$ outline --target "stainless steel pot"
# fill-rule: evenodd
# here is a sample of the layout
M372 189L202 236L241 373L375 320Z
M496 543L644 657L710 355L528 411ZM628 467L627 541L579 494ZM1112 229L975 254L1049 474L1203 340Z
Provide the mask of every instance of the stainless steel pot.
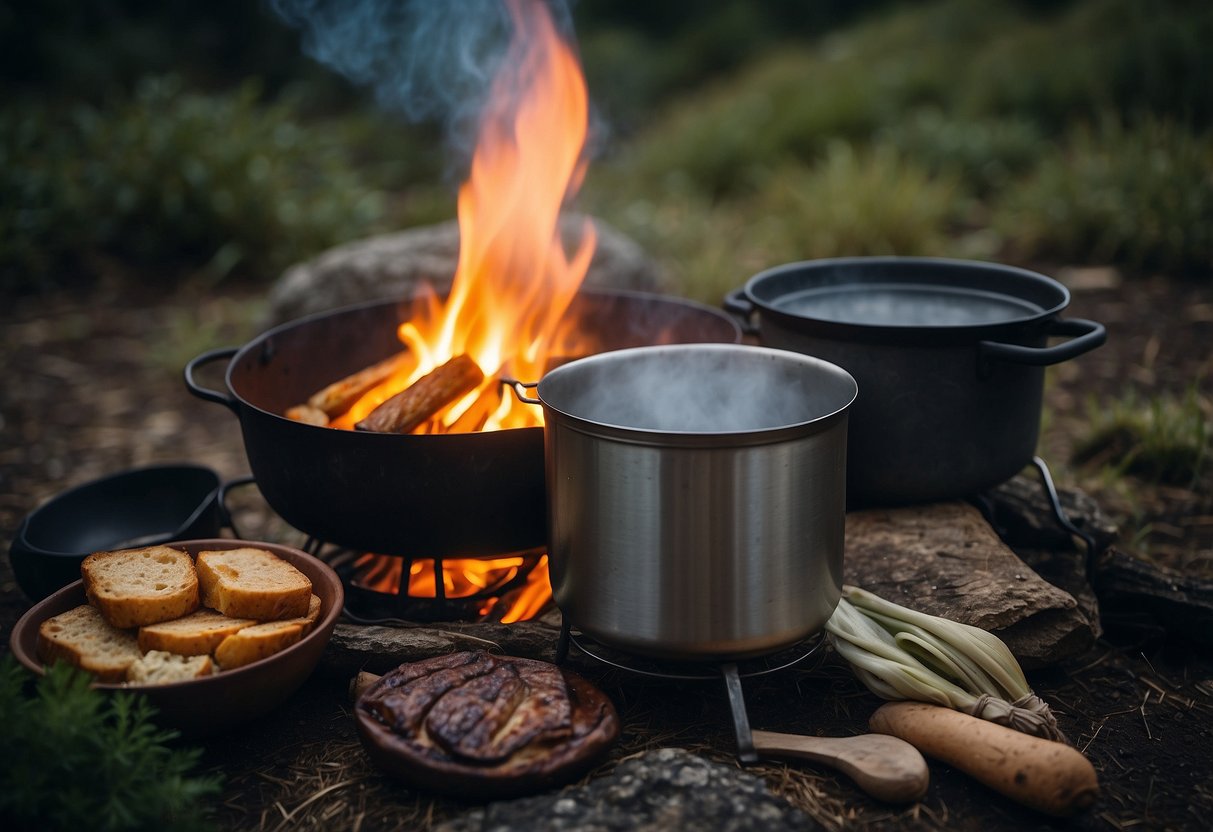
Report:
M789 645L817 631L833 612L841 592L844 532L847 413L858 389L849 373L820 359L784 351L736 345L694 344L627 349L583 358L549 372L538 384L514 385L519 396L544 408L551 580L555 601L572 625L605 643L640 654L699 659L751 656ZM518 387L537 387L538 400L525 397Z

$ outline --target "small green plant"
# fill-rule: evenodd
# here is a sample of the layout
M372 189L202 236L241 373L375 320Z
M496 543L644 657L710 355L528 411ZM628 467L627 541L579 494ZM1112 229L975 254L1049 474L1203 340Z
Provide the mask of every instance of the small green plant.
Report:
M123 692L107 695L90 688L90 677L66 665L57 664L38 680L32 697L24 693L30 674L9 655L0 662L0 827L8 829L74 830L203 830L211 828L205 799L217 795L221 784L217 775L191 775L201 752L172 747L177 732L157 728L151 720L154 712L145 698Z
M1100 406L1093 402L1087 407L1092 428L1090 435L1078 443L1073 454L1073 462L1080 465L1101 465L1116 473L1133 475L1146 480L1184 487L1195 487L1212 469L1213 406L1192 388L1181 400L1170 396L1160 396L1143 401L1133 392L1107 406Z

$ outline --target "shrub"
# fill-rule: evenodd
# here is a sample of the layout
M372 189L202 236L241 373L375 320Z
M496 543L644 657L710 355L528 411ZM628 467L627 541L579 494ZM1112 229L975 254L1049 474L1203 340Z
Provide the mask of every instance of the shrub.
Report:
M1129 131L1111 116L1094 128L1084 126L1072 129L1060 150L1044 158L1032 175L1009 190L995 207L994 223L1026 258L1052 258L1081 263L1116 262L1131 267L1208 274L1213 265L1213 143L1208 135L1199 136L1172 122L1149 120Z
M1004 187L1015 177L1031 170L1049 147L1039 127L1030 119L1019 117L991 118L966 120L950 117L938 109L920 109L909 117L895 122L878 132L878 138L895 146L907 157L935 172L947 172L959 176L979 194L990 194Z
M1025 114L1059 131L1076 118L1090 118L1109 108L1126 113L1151 113L1198 126L1213 124L1213 54L1207 46L1213 38L1213 5L1187 0L1167 0L1146 4L1130 0L1090 0L1065 5L1059 14L1038 19L1024 18L1008 36L990 40L981 51L975 51L959 83L958 103L967 114Z
M294 121L289 104L259 105L256 85L248 84L230 95L189 94L172 78L144 81L131 100L106 110L82 105L64 112L26 108L0 115L0 190L7 194L0 208L0 285L23 290L86 272L90 258L101 253L137 268L157 269L167 276L201 268L219 277L235 274L257 278L273 276L285 266L337 242L366 233L382 215L381 198L355 174L339 143Z
M830 144L823 159L813 166L790 168L773 177L757 208L765 215L777 218L782 226L788 250L796 252L796 259L885 254L917 255L938 254L949 247L948 234L962 204L963 192L953 177L933 175L888 144L858 149L847 143L837 142Z
M0 663L0 753L5 764L0 765L0 826L10 829L70 830L205 830L213 828L208 801L220 793L221 777L195 774L202 750L176 747L177 731L158 729L151 720L155 712L144 696L125 692L109 695L91 688L89 675L59 662L37 681L35 696L27 696L23 690L31 674L8 655Z
M752 187L785 160L811 161L821 155L828 143L839 138L858 141L869 137L879 126L896 121L917 104L948 100L956 83L956 69L985 38L998 31L1007 14L996 4L993 8L965 1L898 10L811 44L787 45L770 51L734 77L689 95L641 136L628 161L650 178L677 172L711 195L729 195Z

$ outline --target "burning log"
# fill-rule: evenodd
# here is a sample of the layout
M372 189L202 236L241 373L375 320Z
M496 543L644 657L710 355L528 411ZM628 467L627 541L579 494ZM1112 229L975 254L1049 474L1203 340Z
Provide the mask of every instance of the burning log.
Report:
M330 419L346 412L359 399L373 388L389 378L403 363L408 355L407 351L403 351L327 386L310 397L306 404L298 407L308 407L321 411Z
M324 427L329 424L329 416L322 410L310 405L305 404L295 406L288 409L284 415L291 420Z
M484 374L472 358L465 354L457 356L424 376L403 391L383 402L365 418L355 425L355 430L394 433L409 433L444 408L478 387L484 381Z

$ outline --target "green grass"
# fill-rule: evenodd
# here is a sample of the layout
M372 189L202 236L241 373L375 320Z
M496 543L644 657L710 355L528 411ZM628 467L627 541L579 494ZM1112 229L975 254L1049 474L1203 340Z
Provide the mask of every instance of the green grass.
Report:
M1164 395L1143 399L1132 391L1110 405L1091 403L1087 410L1091 433L1076 445L1072 461L1077 465L1101 467L1113 476L1130 475L1149 482L1193 488L1206 478L1213 467L1213 450L1210 446L1213 435L1213 402L1201 397L1194 387L1182 398Z
M615 182L593 183L588 196L596 212L637 240L667 268L688 296L718 304L724 293L741 285L751 274L785 262L843 255L895 254L918 255L958 252L962 243L950 235L963 205L955 177L933 174L888 145L860 148L839 140L830 144L819 159L812 163L788 162L772 172L744 198L713 200L692 187L680 186L677 179L666 179L659 198L619 198L618 194L633 193Z

